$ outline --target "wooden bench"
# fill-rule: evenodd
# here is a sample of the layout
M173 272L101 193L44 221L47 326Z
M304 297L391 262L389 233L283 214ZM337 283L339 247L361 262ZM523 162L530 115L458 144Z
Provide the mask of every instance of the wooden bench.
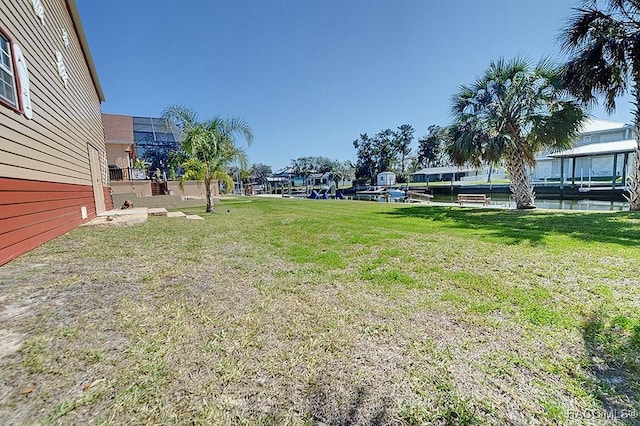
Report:
M491 199L484 194L458 194L458 201L461 207L463 203L479 203L485 206L489 205Z

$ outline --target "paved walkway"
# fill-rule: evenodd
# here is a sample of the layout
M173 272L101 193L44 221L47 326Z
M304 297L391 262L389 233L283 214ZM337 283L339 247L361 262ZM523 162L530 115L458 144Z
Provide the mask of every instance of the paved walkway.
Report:
M184 218L192 220L204 220L200 215L188 215L182 212L169 212L164 208L151 208L144 207L140 208L115 210L110 210L99 213L95 218L82 226L127 226L145 222L149 215L154 216L163 216L171 218Z

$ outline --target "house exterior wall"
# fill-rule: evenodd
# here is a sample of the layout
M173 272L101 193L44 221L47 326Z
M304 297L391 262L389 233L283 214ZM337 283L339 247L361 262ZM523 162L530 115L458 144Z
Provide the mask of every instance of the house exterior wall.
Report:
M109 114L102 114L102 120L104 127L105 140L107 153L107 161L109 165L116 165L121 168L127 168L131 166L129 163L133 156L133 152L127 154L125 151L130 145L133 150L134 137L133 134L133 116Z
M183 184L183 188L179 188L179 182L175 181L168 181L168 189L174 193L183 196L195 197L200 198L205 198L206 190L203 182L197 181L185 181ZM214 197L220 197L219 185L217 180L212 180L211 187L212 193Z
M144 181L116 181L112 182L112 190L113 194L129 194L133 197L141 197L152 196L151 181L148 180ZM176 195L187 196L197 198L205 198L205 191L204 183L199 181L185 181L181 189L178 181L168 181L168 189ZM211 189L214 197L220 196L217 180L213 180Z
M174 125L166 127L163 119L156 117L145 117L109 114L102 114L107 150L108 164L117 166L123 170L132 166L127 162L132 162L137 158L146 161L152 174L157 168L169 174L168 165L169 151L178 151L182 135L181 130ZM125 152L127 147L131 147L131 152ZM111 177L114 181L122 178Z
M573 158L556 158L548 157L546 152L537 159L536 166L532 171L533 179L540 182L555 181L560 181L562 169L565 182L572 178L573 164L575 160L575 180L580 181L587 181L603 179L610 180L613 176L614 154L609 152L598 155ZM593 130L588 129L580 133L575 145L577 147L600 143L621 141L632 138L632 130L630 126L619 123L608 122L612 124L610 128L601 128L597 127ZM625 175L624 164L624 154L617 154L615 176L619 177ZM626 175L632 170L635 155L629 155ZM605 121L595 120L601 122Z
M0 265L33 248L72 229L96 216L96 206L112 207L106 163L106 154L100 104L102 95L77 15L75 4L72 0L49 0L45 2L15 1L4 2L0 12L0 28L23 53L28 72L28 86L24 83L17 88L28 92L33 114L27 114L24 100L16 109L0 103ZM97 176L92 180L89 156L90 149L98 150ZM19 85L17 64L13 68Z
M152 196L151 184L151 180L124 180L122 181L112 181L111 184L112 194L129 194L133 197Z
M474 176L488 175L489 171L489 166L484 169L474 168L464 168L453 166L446 166L442 167L432 167L421 169L410 175L410 182L422 183L457 180L466 180L463 178ZM491 175L497 178L504 174L504 170L500 168L494 168Z
M109 165L115 165L122 169L129 167L128 161L129 157L127 155L124 151L128 145L124 144L114 143L107 143L106 145L107 161Z
M105 139L106 143L113 142L122 142L131 143L134 141L133 132L133 117L131 116L110 114L102 113L102 119L104 127Z

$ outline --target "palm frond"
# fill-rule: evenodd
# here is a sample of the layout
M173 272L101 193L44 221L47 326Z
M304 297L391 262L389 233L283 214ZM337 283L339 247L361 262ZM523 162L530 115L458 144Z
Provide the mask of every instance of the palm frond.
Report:
M224 133L232 137L235 135L239 135L243 137L249 146L253 143L253 132L248 122L241 118L237 117L233 117L225 120L223 120L223 125Z
M494 163L509 153L515 153L527 163L533 166L536 152L547 145L554 146L564 146L571 143L584 117L583 109L569 100L561 76L561 68L547 57L533 66L528 58L520 56L511 60L499 59L492 62L485 73L469 86L462 86L452 99L452 109L455 121L449 132L451 139L448 153L456 165L469 164Z
M610 0L600 3L594 0L583 3L583 7L574 9L575 13L571 17L561 35L562 50L572 56L564 68L564 82L568 89L581 101L587 105L596 103L599 96L604 97L604 106L609 113L613 112L617 98L628 90L632 72L640 72L640 61L636 50L640 36L640 0Z
M594 1L594 4L584 8L574 8L575 13L566 21L566 25L561 37L561 49L567 53L571 53L585 44L588 44L593 34L592 30L598 28L601 30L616 24L615 19L610 15L603 12L597 8Z
M184 106L178 105L171 105L164 109L161 116L164 123L165 129L169 129L172 125L176 125L183 131L187 130L198 122L198 116L196 112Z

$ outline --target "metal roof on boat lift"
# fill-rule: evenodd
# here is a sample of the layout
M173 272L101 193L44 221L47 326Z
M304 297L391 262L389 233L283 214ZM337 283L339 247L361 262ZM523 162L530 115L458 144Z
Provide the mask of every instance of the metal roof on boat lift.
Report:
M617 141L612 142L596 143L579 146L571 149L550 154L547 156L557 158L577 157L598 156L612 154L629 153L635 151L637 144L636 140L631 139L627 140Z

